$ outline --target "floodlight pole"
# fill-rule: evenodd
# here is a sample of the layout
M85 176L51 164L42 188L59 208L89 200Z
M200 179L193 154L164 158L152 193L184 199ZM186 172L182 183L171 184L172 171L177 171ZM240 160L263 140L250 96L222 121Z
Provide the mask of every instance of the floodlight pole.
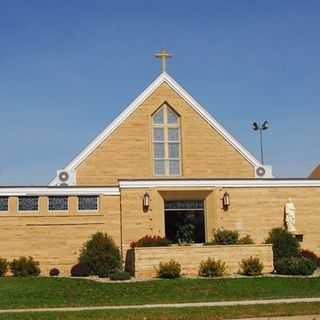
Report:
M261 125L256 122L255 121L252 125L254 131L259 131L260 148L261 160L262 165L264 165L264 161L263 144L263 131L268 129L269 128L269 124L268 121L264 121Z

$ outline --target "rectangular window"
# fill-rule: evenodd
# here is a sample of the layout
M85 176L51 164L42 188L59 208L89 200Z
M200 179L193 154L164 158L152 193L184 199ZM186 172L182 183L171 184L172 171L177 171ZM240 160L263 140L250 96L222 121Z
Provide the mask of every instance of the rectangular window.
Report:
M8 197L4 196L0 196L0 212L4 211L8 211Z
M68 209L68 197L66 196L49 196L49 211L67 211Z
M81 211L97 211L98 209L98 196L78 196L78 210Z
M37 196L19 196L19 203L18 210L21 211L38 211L38 203L39 197Z

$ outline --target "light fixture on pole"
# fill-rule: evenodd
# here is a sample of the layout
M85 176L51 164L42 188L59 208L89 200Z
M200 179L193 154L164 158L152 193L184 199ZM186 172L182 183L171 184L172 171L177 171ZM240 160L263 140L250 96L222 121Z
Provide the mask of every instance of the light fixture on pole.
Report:
M263 131L268 129L269 127L269 123L268 121L264 121L261 125L256 122L253 122L252 127L254 131L259 131L260 140L260 144L261 160L262 166L264 163L263 145L262 133Z

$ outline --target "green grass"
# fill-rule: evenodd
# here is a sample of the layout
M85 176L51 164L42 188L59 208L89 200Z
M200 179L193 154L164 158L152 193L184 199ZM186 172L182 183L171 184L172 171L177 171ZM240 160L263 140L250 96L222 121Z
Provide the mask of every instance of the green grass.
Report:
M87 280L60 278L23 278L7 277L0 279L0 309L11 308L78 306L142 304L157 303L201 302L210 301L284 298L303 297L320 297L320 278L269 278L265 277L257 278L222 279L187 279L165 280L125 283L99 283Z
M68 312L58 312L15 314L0 315L0 320L82 320L86 319L91 320L146 320L212 320L236 318L250 317L300 315L320 314L320 303L298 303L296 304L265 305L226 307L191 308L176 309L172 308L163 309L131 310L94 311Z

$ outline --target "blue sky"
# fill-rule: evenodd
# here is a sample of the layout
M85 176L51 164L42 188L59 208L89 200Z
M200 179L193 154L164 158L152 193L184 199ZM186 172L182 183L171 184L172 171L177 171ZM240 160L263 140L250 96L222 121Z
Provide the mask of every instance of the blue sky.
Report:
M271 127L265 134L265 162L273 165L274 173L280 177L306 177L320 160L319 136L320 132L320 57L320 1L254 1L237 0L205 1L79 1L1 0L0 8L0 184L46 184L54 174L75 156L159 74L159 63L152 56L163 46L176 55L169 63L168 72L202 104L255 155L259 157L258 135L249 127L252 121L270 120Z

